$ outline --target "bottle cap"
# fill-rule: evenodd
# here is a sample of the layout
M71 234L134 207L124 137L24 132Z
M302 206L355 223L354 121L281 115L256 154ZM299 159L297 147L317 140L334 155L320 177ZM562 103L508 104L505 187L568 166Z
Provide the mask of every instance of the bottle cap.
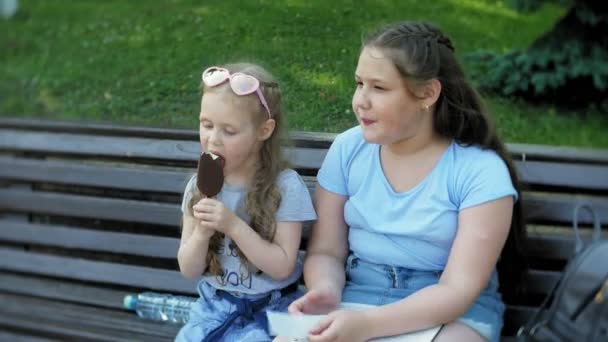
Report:
M130 310L135 310L137 302L137 296L133 295L126 295L123 300L123 307Z

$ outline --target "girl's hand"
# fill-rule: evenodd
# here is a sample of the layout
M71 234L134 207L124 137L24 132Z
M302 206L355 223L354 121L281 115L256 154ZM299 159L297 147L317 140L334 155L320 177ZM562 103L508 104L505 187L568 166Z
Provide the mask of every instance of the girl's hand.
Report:
M201 224L201 222L197 220L194 231L192 236L195 237L199 240L206 240L206 241L210 240L213 235L216 231Z
M236 228L239 218L229 209L225 207L223 203L213 198L202 198L197 204L193 206L194 216L200 221L199 225L203 228L221 232L230 237L234 228Z
M288 308L289 312L293 314L325 314L334 310L335 310L340 302L340 292L328 286L329 287L310 289L306 294L290 304Z
M369 333L370 331L369 322L366 318L364 311L339 310L331 313L319 323L319 325L311 331L307 339L311 342L339 342L366 341L372 338Z

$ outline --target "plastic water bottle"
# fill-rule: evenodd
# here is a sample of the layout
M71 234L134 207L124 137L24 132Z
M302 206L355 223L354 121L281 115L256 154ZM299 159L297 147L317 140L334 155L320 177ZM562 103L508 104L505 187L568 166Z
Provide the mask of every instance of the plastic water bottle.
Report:
M138 316L147 319L158 321L165 321L182 324L188 322L191 306L195 303L197 299L192 297L182 296L177 296L169 294L150 292L144 292L137 295L128 295L124 297L123 305L126 309L135 310Z

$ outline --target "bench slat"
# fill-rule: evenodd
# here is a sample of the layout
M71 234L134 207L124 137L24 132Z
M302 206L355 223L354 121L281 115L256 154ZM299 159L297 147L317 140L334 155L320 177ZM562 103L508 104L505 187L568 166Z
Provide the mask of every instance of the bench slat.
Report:
M108 252L123 254L175 259L179 245L179 239L166 237L105 231L99 231L41 224L9 221L0 220L0 241L8 241L29 244L34 244L73 249Z
M27 330L43 331L50 335L72 340L127 341L132 341L134 334L147 341L165 341L173 338L179 329L178 325L141 320L133 313L84 306L26 297L16 295L0 294L0 299L3 304L0 310L0 325L7 325Z
M82 133L92 135L139 137L146 137L156 139L198 140L198 131L190 129L174 129L147 127L138 127L119 125L93 123L36 119L10 118L0 118L0 125L3 129L62 132L67 133ZM533 159L563 161L586 162L608 164L608 153L604 150L598 149L561 146L553 146L532 144L506 143L507 148L513 157L519 160L525 155L527 160L535 160ZM337 133L297 131L289 131L289 138L300 146L319 148L328 148L337 135Z
M0 136L0 150L44 152L46 154L66 154L78 156L99 157L113 157L129 159L139 158L156 159L161 159L165 161L196 161L200 152L200 144L193 141L181 141L159 140L144 138L93 136L80 134L52 133L10 130L4 130Z
M36 119L8 118L0 118L0 127L4 129L12 129L51 132L76 133L80 134L114 136L139 137L144 137L158 139L198 140L198 131L194 130L184 129L157 128L151 127L133 126L106 124L101 124L83 121L67 121Z
M80 161L68 162L19 158L0 156L0 178L15 180L35 182L45 182L63 184L74 184L87 186L138 191L165 192L181 194L184 190L187 182L193 174L194 170L180 172L128 167L112 167L100 165L85 165Z
M90 305L115 309L122 310L123 308L122 302L125 295L133 293L126 290L121 290L101 287L88 284L83 284L72 281L65 281L37 276L30 276L4 272L0 272L0 292L12 293L26 296L43 298Z
M527 248L529 257L554 260L567 260L573 256L574 250L574 237L551 235L539 235L529 234L528 239ZM584 241L588 241L590 239L584 239Z
M604 198L589 196L578 196L574 199L570 198L563 198L544 195L532 194L523 193L523 197L524 214L529 223L558 223L566 225L571 225L572 219L572 213L577 202L586 202L591 204L597 212L601 222L608 222L608 199ZM579 222L583 224L592 224L592 216L586 211L581 211Z
M0 189L0 208L13 211L41 213L74 217L116 220L154 224L160 224L177 226L181 218L180 204L176 204L109 198L105 198L38 191L32 192L15 189Z
M528 289L531 293L542 294L548 294L554 286L561 276L561 272L554 271L536 270L530 270L528 273L526 282L527 282Z
M517 161L515 164L521 181L532 185L555 186L572 188L578 191L584 189L596 191L604 191L608 190L608 166L602 166L586 164L568 164L553 162L549 162L529 161L525 162Z
M526 160L546 160L589 163L604 164L608 164L608 153L603 149L582 148L562 146L541 145L529 144L508 143L506 145L508 150L514 159L519 160L523 160L524 155Z
M5 331L0 331L0 341L23 342L58 342L61 340L55 339L44 338L42 337L25 335L21 333Z
M195 141L173 140L160 140L144 138L96 136L77 134L55 133L8 130L4 130L0 136L0 151L42 152L46 154L68 155L84 157L132 159L142 159L161 160L165 163L181 163L185 165L195 166L201 150L200 143ZM286 147L283 152L296 169L317 169L321 164L327 151L313 148Z
M146 288L161 291L178 292L190 294L196 293L196 281L187 280L179 272L148 267L89 260L27 252L4 248L0 248L0 269L16 272L26 273L88 281Z
M159 337L165 337L170 336L177 330L174 324L153 322L149 320L144 320L140 319L132 312L112 310L67 303L60 303L43 299L34 298L25 300L23 304L23 296L16 295L0 294L0 297L8 298L8 302L13 304L9 309L15 309L14 304L24 306L29 300L38 306L23 310L27 315L30 311L36 311L37 315L46 312L47 315L52 312L57 312L52 319L61 319L61 322L80 322L80 324L88 325L87 331L100 329L112 331L119 336L125 334L125 337L133 333L142 334ZM159 329L149 330L153 323L160 326ZM38 312L39 306L43 312Z
M30 212L79 217L118 220L155 224L178 225L181 217L181 212L179 204L161 203L157 202L95 197L45 192L32 192L15 189L0 189L0 208L22 212ZM571 214L575 204L571 199L557 198L528 194L524 194L523 198L526 217L531 223L570 224L572 218ZM578 199L591 203L596 210L602 222L608 221L608 199L582 196ZM580 216L580 224L591 224L591 216L584 210Z

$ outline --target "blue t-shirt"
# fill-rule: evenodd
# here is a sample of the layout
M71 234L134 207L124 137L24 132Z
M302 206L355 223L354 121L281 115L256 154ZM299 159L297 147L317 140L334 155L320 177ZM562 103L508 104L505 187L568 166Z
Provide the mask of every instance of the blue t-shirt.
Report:
M248 268L243 264L236 251L236 246L230 238L225 237L220 248L219 257L224 272L222 276L216 276L209 273L204 274L201 281L205 281L215 288L228 291L250 294L259 294L282 288L298 280L302 272L303 255L299 255L295 269L289 277L282 281L276 281L267 275ZM294 170L286 169L279 175L277 182L281 195L281 202L275 217L277 222L286 221L307 221L316 219L316 215L308 189L300 176ZM224 184L216 198L246 222L250 221L249 215L245 212L243 203L247 192L246 188ZM187 206L191 199L196 185L196 174L191 179L186 187L182 203L182 212L189 212Z
M380 145L367 143L363 138L362 131L358 125L337 136L324 161L317 177L319 184L328 191L348 197L344 209L344 219L349 228L348 239L351 252L361 259L374 263L405 267L412 269L439 271L445 268L450 250L457 231L459 210L507 196L513 196L517 201L517 193L512 183L506 164L494 151L472 146L463 146L452 141L432 171L418 184L408 191L400 193L394 191L383 173L380 161Z

